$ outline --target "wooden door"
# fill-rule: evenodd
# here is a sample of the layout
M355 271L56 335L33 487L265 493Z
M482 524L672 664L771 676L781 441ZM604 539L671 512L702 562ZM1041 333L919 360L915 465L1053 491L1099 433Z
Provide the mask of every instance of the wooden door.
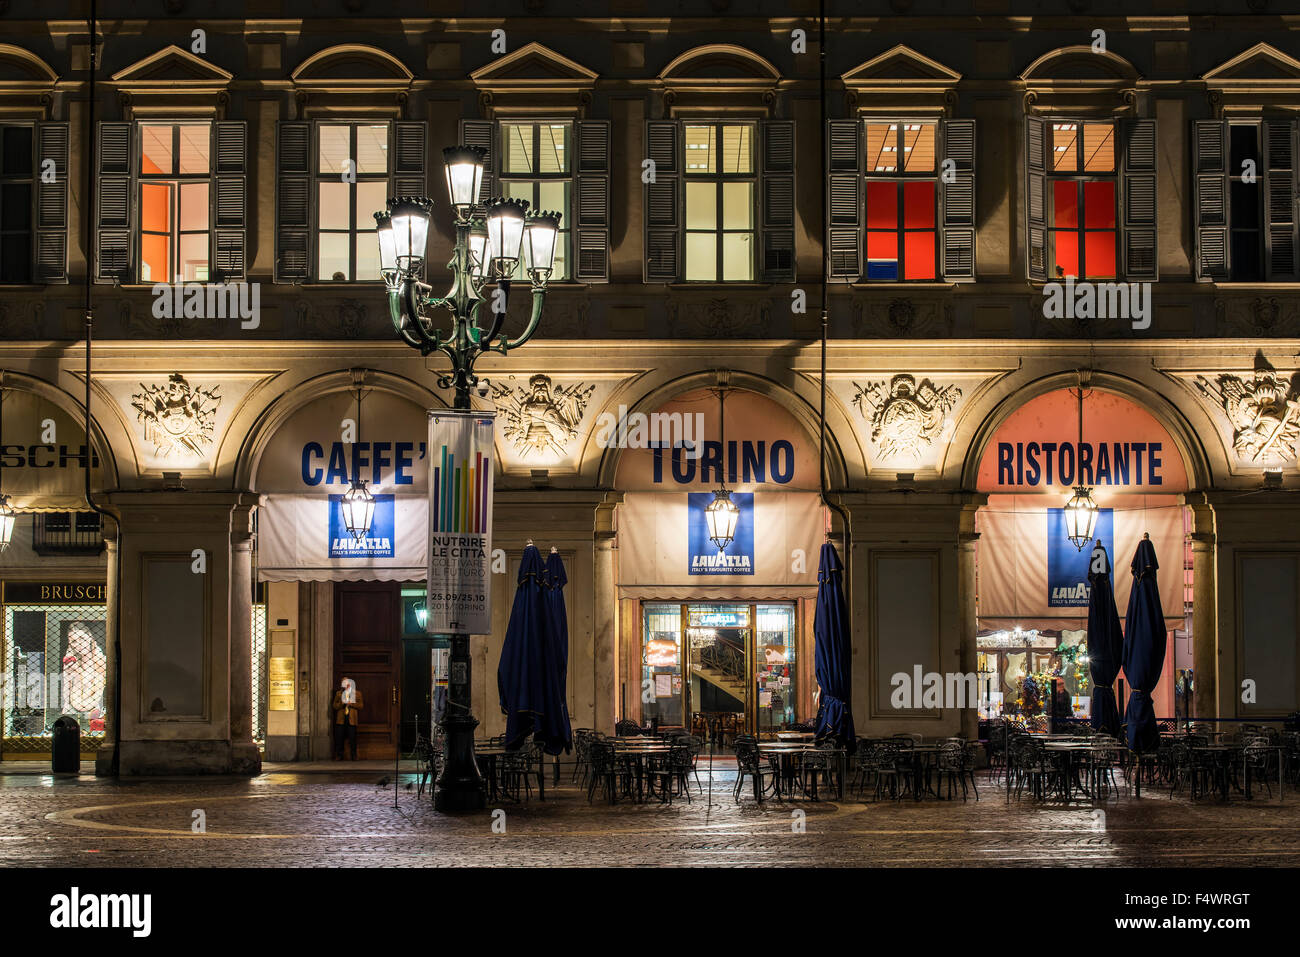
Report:
M334 689L338 688L343 677L351 677L362 695L363 705L358 731L358 758L363 759L394 758L398 732L398 715L393 690L399 681L400 584L395 582L340 582L335 585Z

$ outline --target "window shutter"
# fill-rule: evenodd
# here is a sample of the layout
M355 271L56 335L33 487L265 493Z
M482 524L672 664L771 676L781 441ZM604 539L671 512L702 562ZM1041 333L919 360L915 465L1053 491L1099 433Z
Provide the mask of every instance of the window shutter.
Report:
M214 243L213 261L217 278L222 282L244 281L246 268L246 233L247 127L244 121L222 121L213 124L213 154L215 161L213 177Z
M478 203L472 212L473 216L481 218L484 214L486 201L497 196L497 180L498 166L495 140L496 124L492 121L470 120L460 120L460 140L462 145L481 148L486 153Z
M654 182L646 183L644 192L645 212L645 248L646 258L644 278L646 282L673 282L679 278L683 223L681 194L683 135L680 121L647 121L647 152L654 165Z
M795 163L794 122L782 120L762 123L763 146L762 150L761 275L766 282L794 282L796 278L794 230L794 181Z
M429 196L426 178L426 152L427 130L426 123L422 121L405 121L392 123L393 155L390 196Z
M572 211L560 211L566 215L576 215L576 222L570 224L574 238L574 277L585 282L607 282L609 277L611 127L609 121L593 120L576 123L577 146L575 184L576 196Z
M1154 281L1158 278L1156 206L1157 178L1156 151L1156 121L1152 119L1136 119L1125 124L1122 185L1123 191L1123 238L1124 274L1127 279Z
M131 122L101 122L98 131L96 167L95 279L100 282L129 281L131 265L131 210L134 204L130 201L132 164L131 160L133 131Z
M278 124L277 138L276 253L275 278L276 282L299 283L305 281L309 275L310 254L311 164L311 123L306 121L283 121Z
M942 157L955 163L955 180L950 183L943 183L941 175L942 206L942 276L948 282L969 282L975 280L975 121L968 119L944 121L943 126L944 148Z
M1263 125L1264 155L1266 191L1264 199L1264 211L1266 226L1266 278L1271 281L1295 279L1298 271L1296 222L1297 166L1295 157L1296 125L1293 121L1266 121Z
M1193 172L1195 183L1194 217L1196 232L1197 260L1197 279L1205 281L1226 279L1228 275L1227 167L1226 124L1222 121L1195 121L1194 126L1194 157Z
M1026 208L1027 271L1030 279L1044 280L1048 279L1046 215L1046 170L1045 157L1046 135L1046 121L1039 117L1025 115Z
M851 282L859 278L861 271L861 253L864 207L862 179L863 147L861 122L856 119L828 121L828 205L829 217L827 242L828 278Z
M37 138L35 208L34 279L41 283L67 283L68 187L69 129L67 122L46 122L37 124ZM46 160L54 160L55 182L46 184L41 177L41 167Z

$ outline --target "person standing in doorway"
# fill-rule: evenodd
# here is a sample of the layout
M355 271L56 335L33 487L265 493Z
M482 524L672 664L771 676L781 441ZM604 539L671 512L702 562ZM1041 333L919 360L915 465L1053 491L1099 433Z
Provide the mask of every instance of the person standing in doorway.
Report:
M341 682L341 687L335 692L333 701L334 721L334 747L336 760L344 759L344 742L349 743L351 760L357 760L357 729L359 722L359 715L363 705L362 695L351 678L345 676Z

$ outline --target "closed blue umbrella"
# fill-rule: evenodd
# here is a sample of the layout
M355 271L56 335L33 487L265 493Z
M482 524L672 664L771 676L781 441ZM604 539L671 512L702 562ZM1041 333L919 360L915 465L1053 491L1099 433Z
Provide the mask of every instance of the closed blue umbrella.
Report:
M572 750L572 736L570 718L567 709L567 676L568 642L567 612L563 589L568 579L561 557L553 547L545 564L544 577L546 588L544 596L549 615L549 627L546 632L549 640L546 664L548 701L535 736L541 739L546 753L557 756L562 749L566 754Z
M1105 549L1099 539L1092 553L1088 578L1090 582L1087 633L1087 649L1091 679L1093 683L1091 702L1091 727L1110 735L1119 735L1121 724L1113 686L1119 671L1124 648L1111 577L1112 565Z
M1158 745L1159 733L1151 697L1162 673L1167 639L1164 617L1156 577L1158 563L1149 535L1145 534L1135 553L1132 564L1133 581L1125 623L1124 671L1132 690L1127 710L1127 735L1130 749L1137 752L1153 750Z
M851 754L855 746L855 733L850 704L851 684L851 656L847 611L842 589L843 566L833 545L828 542L821 546L818 575L818 588L814 622L815 656L815 673L821 694L816 726L816 740L833 738Z
M498 670L498 686L501 709L507 717L505 739L506 749L517 750L536 729L549 697L546 691L547 672L545 668L547 636L551 630L549 608L545 596L544 567L538 549L530 542L524 550L517 578L517 588L503 644Z

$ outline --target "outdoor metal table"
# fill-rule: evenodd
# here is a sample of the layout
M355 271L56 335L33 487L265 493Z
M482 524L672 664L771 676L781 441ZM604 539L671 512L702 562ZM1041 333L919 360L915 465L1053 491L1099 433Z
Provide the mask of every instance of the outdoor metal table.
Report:
M1192 752L1211 754L1225 761L1234 754L1242 755L1244 764L1245 747L1233 744L1194 745ZM1285 748L1281 745L1256 745L1253 750L1262 751L1277 752L1279 792L1279 803L1284 797L1284 778ZM1249 801L1252 797L1249 765L1244 765L1245 781L1245 796ZM1226 767L1221 778L1223 783L1219 789L1225 801L1229 799L1228 783L1229 779Z
M643 759L647 756L667 756L671 750L671 746L663 742L627 743L616 739L613 743L615 756L632 760L635 767L635 772L638 802L642 802L644 798L644 789L645 767Z
M1044 750L1055 753L1062 758L1062 775L1064 783L1064 796L1067 803L1071 798L1072 787L1077 774L1075 759L1078 754L1086 754L1090 759L1097 751L1123 751L1122 745L1114 744L1097 744L1089 741L1071 740L1050 740L1043 743Z
M759 754L777 754L781 760L781 777L791 780L793 775L787 764L790 756L818 750L803 743L797 742L777 741L779 742L761 742L758 746ZM828 753L832 753L836 756L838 774L837 789L838 800L843 801L845 797L845 778L847 770L847 752L841 748Z
M502 745L479 745L475 744L475 757L484 761L486 772L485 776L489 785L488 801L496 801L501 793L498 785L497 762L498 757L511 753ZM545 778L544 759L539 766L541 771L538 776L539 790L539 800L545 800L544 782ZM521 749L515 753L522 753Z
M942 752L943 744L916 744L900 750L900 754L906 754L910 756L910 766L913 777L913 796L916 801L921 801L925 793L932 793L937 799L939 795L937 791L930 790L925 780L925 772L928 768L932 757Z

